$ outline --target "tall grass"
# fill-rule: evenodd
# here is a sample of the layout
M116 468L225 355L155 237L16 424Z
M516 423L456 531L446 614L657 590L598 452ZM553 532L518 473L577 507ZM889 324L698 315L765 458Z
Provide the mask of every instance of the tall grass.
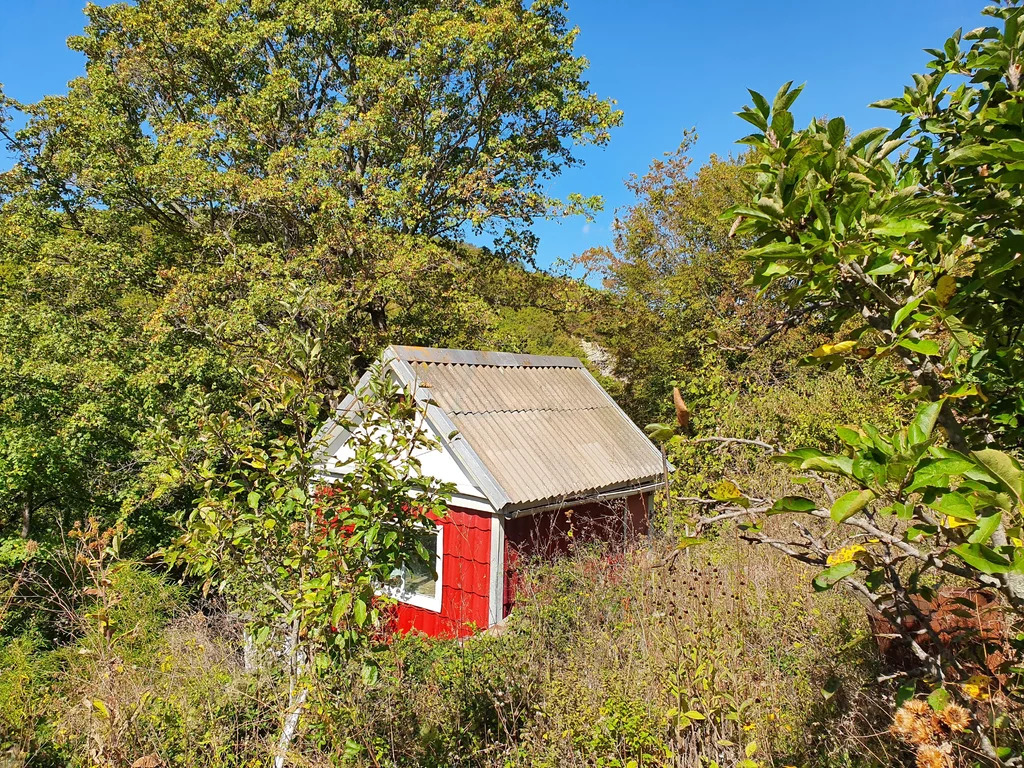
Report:
M885 732L891 716L876 678L874 647L861 609L841 592L815 596L801 567L764 549L751 548L727 533L709 545L678 551L657 540L623 551L584 547L555 562L537 562L527 569L516 609L504 627L463 642L400 637L372 652L379 671L376 680L364 679L362 658L324 671L291 760L303 766L637 766L865 766L890 764L899 749ZM0 645L0 737L8 765L129 766L251 766L267 764L283 693L273 671L245 672L237 624L207 605L199 612L153 574L127 567L119 587L135 597L120 604L114 641L86 632L69 645L48 649L27 635Z

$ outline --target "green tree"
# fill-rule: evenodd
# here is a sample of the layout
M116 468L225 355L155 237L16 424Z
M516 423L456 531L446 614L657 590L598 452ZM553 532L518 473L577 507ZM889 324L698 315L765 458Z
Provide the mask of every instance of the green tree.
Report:
M307 316L300 300L285 308L294 328L281 327L267 348L268 357L239 373L246 393L239 414L208 403L194 433L168 438L168 459L163 481L175 487L184 479L196 487L198 499L180 521L182 533L163 553L169 566L183 565L185 573L226 596L232 609L244 617L255 646L278 656L287 675L289 695L274 765L283 766L317 671L365 646L372 634L382 630L379 590L401 566L419 560L434 565L421 540L427 519L443 516L453 488L422 474L417 456L436 445L421 429L423 414L414 397L406 397L378 367L350 420L339 425L350 433L351 457L332 467L325 455L326 437L320 429L325 403L323 373L329 366L321 342L331 324L325 319L305 330L298 321Z
M21 429L3 465L3 517L17 524L29 488L34 500L54 498L52 466L69 453L66 498L109 516L128 509L160 539L159 521L187 501L187 490L150 501L139 471L160 450L150 423L161 417L183 426L195 422L202 393L214 390L227 402L243 390L235 370L260 356L268 331L284 320L277 301L294 286L315 287L316 309L346 320L324 344L329 357L343 351L365 364L389 340L465 344L493 323L494 308L465 289L492 266L532 256L530 226L537 218L590 210L599 200L573 195L559 202L543 191L545 181L576 162L576 146L604 143L621 115L590 91L561 2L456 0L399 3L291 0L281 3L145 0L138 3L87 7L88 25L69 45L86 56L86 74L70 83L68 92L28 105L0 98L0 129L17 164L0 178L0 295L6 317L0 348L14 393L0 407L12 430ZM459 244L470 231L493 236L493 249L468 251ZM60 444L40 440L29 429L66 437ZM49 452L46 462L30 455L35 445ZM17 112L27 121L19 131L8 118Z
M812 122L805 130L795 130L791 106L801 90L784 84L772 102L752 91L753 104L739 114L759 131L743 140L752 147L751 202L732 209L739 232L753 240L754 284L763 291L778 291L793 312L813 313L830 323L836 337L808 352L808 359L835 366L845 358L897 361L910 397L923 401L909 426L893 432L866 423L838 431L847 448L839 454L804 448L777 457L820 485L824 498L743 499L746 535L825 569L814 580L819 590L843 582L889 620L922 663L917 673L939 686L928 701L941 711L952 694L968 702L977 685L966 677L968 669L936 634L919 607L946 584L971 584L1000 594L1010 627L1018 627L1024 602L1024 547L1020 547L1024 472L1013 454L1021 448L1021 378L1024 349L1020 337L1022 279L1020 216L1024 178L1018 168L1024 137L1021 61L1024 54L1024 10L1016 1L985 9L999 24L952 36L932 54L928 75L917 75L902 97L878 103L902 116L897 129L873 129L849 138L843 118ZM1019 765L1021 744L1005 743L995 708L976 707L976 734L986 758L998 764ZM825 522L796 535L766 532L761 515L787 512ZM1014 641L1002 673L1005 693L1020 698L1019 648ZM928 639L906 630L916 620Z
M717 331L723 334L722 344L741 343L729 332L737 329L749 306L750 292L737 289L747 268L741 259L742 245L728 237L729 226L720 222L720 211L742 199L742 165L716 157L692 174L689 153L697 136L690 132L677 150L653 162L647 173L626 183L637 200L616 219L614 249L593 249L576 258L585 269L598 273L614 301L601 328L617 374L624 382L621 395L624 406L638 420L649 421L664 416L670 406L672 382L683 378L682 371L693 372L726 357L713 337Z
M899 410L882 380L885 371L868 371L855 359L828 372L798 365L802 351L828 341L827 326L807 310L789 313L779 286L761 293L749 283L754 271L745 251L750 238L731 236L731 220L721 218L723 210L744 200L748 172L742 159L713 158L695 170L689 155L696 135L689 134L678 149L653 163L647 173L628 184L636 199L617 219L614 250L590 251L577 260L604 278L604 311L594 311L603 343L614 362L610 387L633 418L643 424L677 418L672 409L676 393L683 402L684 432L730 436L755 443L695 443L664 429L670 461L676 468L669 525L692 523L688 498L704 497L724 483L760 496L775 492L785 472L768 464L756 442L808 442L822 449L838 447L833 427L872 416L889 418Z

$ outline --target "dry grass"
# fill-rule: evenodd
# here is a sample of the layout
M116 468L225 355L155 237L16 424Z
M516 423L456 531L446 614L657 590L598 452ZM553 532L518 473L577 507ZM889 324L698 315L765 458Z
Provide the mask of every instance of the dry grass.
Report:
M816 596L809 587L810 575L788 560L728 538L674 554L657 541L618 553L584 548L554 563L538 563L527 573L519 605L501 636L478 636L464 643L405 637L372 654L381 672L372 686L360 680L361 659L323 671L291 763L304 766L619 766L887 766L896 743L887 730L890 714L874 681L873 650L862 611L839 591ZM236 626L210 614L157 611L163 619L141 616L162 602L153 598L137 604L139 631L110 649L84 635L77 645L52 652L47 663L59 671L43 682L56 693L45 721L35 721L34 765L121 766L153 754L167 766L246 766L267 764L280 713L281 690L272 673L245 673Z

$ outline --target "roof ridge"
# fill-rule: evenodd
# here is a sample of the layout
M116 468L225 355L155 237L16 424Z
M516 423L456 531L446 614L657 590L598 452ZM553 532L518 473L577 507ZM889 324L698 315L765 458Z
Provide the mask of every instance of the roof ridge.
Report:
M463 365L499 368L585 368L578 358L567 356L535 355L497 351L489 351L395 345L391 345L387 348L398 358L409 364Z

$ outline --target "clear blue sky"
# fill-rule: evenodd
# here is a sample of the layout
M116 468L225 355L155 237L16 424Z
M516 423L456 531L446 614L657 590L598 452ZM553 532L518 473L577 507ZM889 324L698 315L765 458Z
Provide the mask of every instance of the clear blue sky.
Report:
M574 191L605 196L605 210L592 225L579 220L538 225L541 242L539 262L542 266L594 246L609 243L614 210L631 202L622 180L645 170L652 159L678 146L684 130L695 126L701 138L693 155L698 162L713 153L724 155L736 151L734 140L748 132L734 113L746 103L748 86L771 96L784 81L807 82L797 108L798 124L815 115L845 115L853 131L893 122L890 113L867 109L867 103L901 93L912 72L922 72L928 58L921 48L939 47L957 26L968 30L983 24L981 0L686 0L570 0L570 17L581 29L577 49L591 61L590 81L597 94L617 100L625 121L605 148L584 151L585 166L563 175L550 189L560 197ZM67 81L82 72L83 58L67 50L64 40L84 26L83 0L0 0L0 78L9 96L28 102L63 90Z

